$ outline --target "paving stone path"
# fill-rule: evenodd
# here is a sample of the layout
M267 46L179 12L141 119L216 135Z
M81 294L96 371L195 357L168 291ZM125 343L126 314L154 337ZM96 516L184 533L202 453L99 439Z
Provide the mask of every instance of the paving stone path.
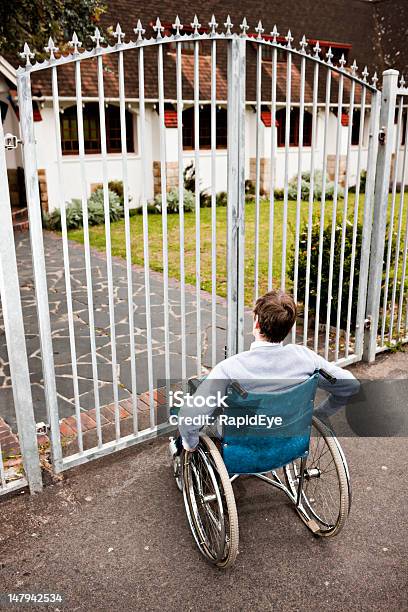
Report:
M60 419L74 414L74 398L65 283L61 238L45 231L44 239L53 345ZM29 364L36 421L47 421L45 406L41 358L35 298L29 233L18 233L15 237ZM71 280L81 409L86 411L95 407L93 387L88 308L86 285L84 250L82 245L70 241ZM98 367L98 383L101 406L111 404L113 399L113 387L106 259L103 253L91 251L95 326ZM114 258L113 273L115 304L115 326L120 400L131 398L131 381L127 277L125 261ZM144 270L134 265L132 271L137 381L137 392L142 393L148 390L147 345ZM151 308L154 385L165 377L164 358L164 325L163 280L161 273L151 272ZM169 279L170 351L171 377L178 380L181 376L181 336L180 287L178 281ZM0 323L0 415L15 430L15 418L3 322L1 318ZM186 287L186 326L187 376L196 374L196 299L194 287ZM202 334L202 363L209 368L211 356L211 301L208 293L202 292L201 300ZM217 301L217 361L223 358L226 338L226 302L220 297ZM249 314L246 327L250 330Z

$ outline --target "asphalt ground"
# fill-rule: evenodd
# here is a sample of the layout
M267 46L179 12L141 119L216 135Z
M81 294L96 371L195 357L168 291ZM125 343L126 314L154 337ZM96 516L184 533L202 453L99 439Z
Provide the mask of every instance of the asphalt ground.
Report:
M189 530L181 496L172 479L167 458L167 441L159 439L71 470L61 482L47 486L43 494L33 497L24 492L0 501L0 593L60 593L64 603L48 606L14 605L14 609L93 610L253 610L304 611L386 610L394 612L408 610L408 555L407 482L408 446L406 438L353 438L340 439L350 467L353 490L352 510L346 528L333 540L316 539L304 526L283 494L261 482L248 478L237 481L235 486L240 526L240 553L233 568L223 571L210 566L199 554ZM408 356L408 352L381 356L375 366L360 365L354 370L362 377L384 378L408 373Z

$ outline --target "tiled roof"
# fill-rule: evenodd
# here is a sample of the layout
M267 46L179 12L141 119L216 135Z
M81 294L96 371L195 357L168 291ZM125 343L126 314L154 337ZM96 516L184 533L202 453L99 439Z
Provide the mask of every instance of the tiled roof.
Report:
M291 29L295 46L304 33L310 38L352 45L349 62L355 57L361 69L367 63L370 73L387 66L395 59L401 69L407 65L408 52L404 36L407 26L407 3L402 0L394 0L392 10L387 11L381 5L357 0L327 0L323 3L315 0L277 0L270 6L259 0L248 0L239 3L228 0L222 4L213 0L191 10L185 3L157 0L146 3L136 3L132 0L109 0L108 12L102 16L101 26L105 29L119 21L127 39L136 39L133 30L139 17L149 37L154 35L152 26L157 14L168 29L178 13L182 22L189 25L196 9L201 24L206 25L214 12L219 22L221 30L226 15L230 13L234 31L239 31L239 26L245 14L253 32L254 26L260 18L267 35L276 23L281 34ZM157 98L157 48L145 48L145 96L147 100ZM138 52L134 50L125 51L126 97L138 98ZM176 96L175 61L174 47L168 45L164 56L165 98L174 100ZM225 101L227 92L227 78L226 45L221 41L217 46L217 98ZM117 70L117 55L104 56L104 75L106 96L114 98L118 96ZM204 42L202 49L204 56L200 60L200 98L208 101L210 96L210 45ZM82 61L82 74L83 96L97 97L96 60ZM247 100L255 101L256 65L255 45L247 44ZM73 64L59 69L59 83L60 95L74 97L75 93ZM193 55L183 54L183 94L186 99L193 99ZM32 75L34 94L51 95L51 84L49 71L42 71ZM270 98L271 65L266 62L262 65L264 83L262 97L265 102ZM292 70L292 97L298 100L300 87L299 66L295 61ZM282 61L278 67L278 95L284 101L286 84L285 67ZM313 78L311 64L307 72L305 99L310 103ZM320 78L319 99L324 95L324 79ZM348 81L345 89L347 97L349 86ZM336 81L336 76L333 83L333 97ZM359 97L359 86L355 90Z

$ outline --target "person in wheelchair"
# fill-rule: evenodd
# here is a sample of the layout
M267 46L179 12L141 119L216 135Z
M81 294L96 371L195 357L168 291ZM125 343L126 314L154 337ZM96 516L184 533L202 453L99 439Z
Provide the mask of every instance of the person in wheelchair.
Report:
M227 567L235 559L238 543L238 522L231 483L242 474L253 474L283 490L293 501L300 516L313 533L323 536L335 535L343 526L349 510L351 497L347 465L339 443L327 426L328 418L344 406L349 398L359 391L359 383L351 373L329 362L305 346L283 343L296 321L297 307L292 297L283 291L273 290L259 298L254 306L253 341L249 350L232 356L217 364L199 384L190 406L183 405L178 413L179 438L170 442L170 452L174 460L174 469L179 488L183 489L187 515L196 542L205 557L220 567ZM298 429L274 440L264 435L264 429L237 431L230 427L220 428L216 420L213 431L220 441L217 445L200 431L204 423L209 421L218 407L207 398L222 398L219 404L230 407L225 411L232 417L236 414L257 414L257 407L273 406L275 417L277 405L297 423ZM317 386L330 394L315 410L312 418L314 399ZM283 468L286 486L276 472L277 468ZM200 395L201 402L193 401Z

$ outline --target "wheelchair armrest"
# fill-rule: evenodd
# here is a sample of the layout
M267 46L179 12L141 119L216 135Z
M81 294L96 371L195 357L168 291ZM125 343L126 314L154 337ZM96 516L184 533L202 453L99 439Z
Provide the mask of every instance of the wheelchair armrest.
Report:
M335 384L337 381L337 379L324 369L319 369L318 371L320 375L332 384Z

